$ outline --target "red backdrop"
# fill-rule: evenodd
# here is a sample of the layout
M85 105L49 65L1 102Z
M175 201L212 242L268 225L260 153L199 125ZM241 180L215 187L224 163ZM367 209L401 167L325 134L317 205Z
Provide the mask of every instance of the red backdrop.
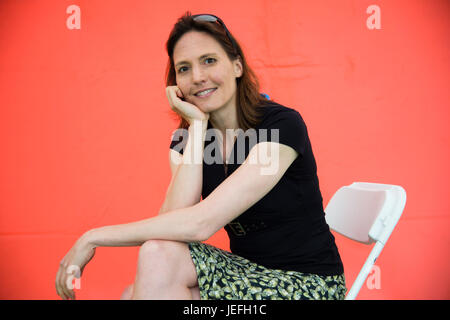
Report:
M212 13L220 16L241 43L262 84L262 90L280 103L298 110L306 121L314 150L325 206L338 187L357 181L397 184L406 188L408 199L402 218L376 263L379 268L379 289L363 285L359 299L450 299L449 253L449 97L449 1L441 0L243 1L159 1L41 0L1 0L0 5L0 214L0 299L57 299L54 284L58 263L81 234L95 227L136 221L156 215L163 201L170 177L168 154L171 133L176 127L165 96L164 74L167 58L164 46L173 23L187 10L197 13ZM77 299L117 299L126 285L134 281L138 247L98 248L95 257L86 268L77 295ZM336 236L344 263L348 286L352 283L370 248ZM80 29L68 29L67 21L72 14L65 11L72 3L80 7ZM365 12L370 5L378 5L381 29L369 29L366 22L373 13ZM223 230L207 242L228 250L228 241Z

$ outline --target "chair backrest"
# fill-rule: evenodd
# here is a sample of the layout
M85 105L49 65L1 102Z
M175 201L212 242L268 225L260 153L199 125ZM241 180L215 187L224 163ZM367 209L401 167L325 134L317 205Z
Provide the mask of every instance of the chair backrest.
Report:
M403 211L406 201L406 192L401 186L373 183L359 182L355 182L348 186L341 187L333 196L330 200L325 210L326 214L326 220L331 229L349 238L366 244L370 244L376 241L380 241L385 244L401 215Z
M396 225L404 209L406 202L406 192L401 186L385 184L361 182L355 182L350 185L342 187L336 192L330 200L325 210L326 214L326 220L331 229L353 240L366 244L376 243L349 293L349 298L355 298L370 271L375 261Z

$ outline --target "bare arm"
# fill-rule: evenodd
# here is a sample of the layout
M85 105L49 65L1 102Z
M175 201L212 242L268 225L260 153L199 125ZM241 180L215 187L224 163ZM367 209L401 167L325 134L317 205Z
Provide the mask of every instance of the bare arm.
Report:
M172 176L166 195L165 200L159 212L159 216L168 212L174 213L179 209L191 207L200 201L202 188L203 154L204 139L207 126L207 120L194 123L188 129L189 134L188 139L183 155L174 150L170 149L169 157ZM151 225L159 229L158 224L160 220L151 218L126 224L111 226L107 226L88 231L88 234L96 234L96 241L95 246L140 246L146 241L152 239L178 240L181 241L198 241L197 233L198 227L194 219L188 214L179 218L180 210L168 219L164 220L179 238L169 239L165 239L164 234L150 232L149 227ZM175 228L179 226L184 226L182 230L176 231Z
M201 202L194 206L199 217L201 226L200 229L203 233L199 235L200 238L206 240L227 224L232 221L252 206L266 195L279 181L293 162L299 155L294 149L286 145L272 142L262 142L255 145L242 165L237 169L224 181L206 198ZM265 154L266 150L271 150L268 163L261 159L261 154ZM260 159L256 163L251 161L256 158Z
M148 240L157 239L190 242L201 241L200 236L201 228L200 217L196 213L195 206L191 207L173 210L165 214L134 222L125 224L107 226L89 230L83 237L85 241L94 247L109 247L136 246L136 244L143 243Z
M87 237L89 243L95 247L100 246L122 246L132 243L154 239L170 240L187 242L202 241L206 240L221 228L238 216L258 201L275 186L298 155L296 151L290 147L279 144L279 156L276 160L276 170L271 174L260 174L265 166L259 163L253 164L249 160L257 154L262 145L268 143L260 143L253 148L245 162L222 183L203 201L189 207L172 210L166 214L152 218L128 224L93 229Z
M199 202L201 197L203 177L203 166L202 162L203 156L204 141L207 125L207 120L205 121L196 123L197 127L193 124L188 129L189 134L187 143L183 155L174 150L170 149L169 154L169 160L172 173L172 178L168 188L164 202L158 214L162 214L172 210L192 206ZM195 134L194 128L198 130Z
M203 155L204 139L206 132L209 117L209 113L204 113L196 106L185 100L183 92L176 86L167 86L166 93L171 109L178 114L189 123L188 136L188 141L182 157L177 151L169 150L169 158L172 174L172 178L168 188L164 202L158 214L162 214L175 209L192 206L200 201L202 188Z
M108 226L90 230L81 236L61 261L56 278L56 289L58 294L64 298L70 297L74 298L73 291L67 290L66 285L70 267L77 266L82 273L85 266L94 256L96 246L138 246L151 239L163 239L190 242L199 240L199 217L193 206L200 201L202 186L203 145L209 116L193 105L184 101L182 91L176 86L166 87L166 93L172 109L183 117L190 124L188 141L183 158L176 151L170 150L169 156L172 175L164 203L160 210L160 214L170 211L170 214L125 224Z

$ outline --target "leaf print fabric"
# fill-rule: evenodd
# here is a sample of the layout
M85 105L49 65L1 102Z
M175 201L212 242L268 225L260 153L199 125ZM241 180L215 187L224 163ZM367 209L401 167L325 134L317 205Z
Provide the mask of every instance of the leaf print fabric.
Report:
M189 248L197 273L201 300L208 300L319 300L341 300L345 298L346 290L344 274L331 276L327 276L275 269L269 269L239 256L204 243L198 242L190 242Z

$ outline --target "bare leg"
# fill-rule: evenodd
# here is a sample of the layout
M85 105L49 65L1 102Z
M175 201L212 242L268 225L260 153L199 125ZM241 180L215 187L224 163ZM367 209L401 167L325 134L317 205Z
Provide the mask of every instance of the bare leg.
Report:
M133 293L133 289L134 285L132 284L127 287L126 288L123 292L120 298L120 300L131 300Z
M139 254L137 272L134 286L122 294L122 297L136 299L188 299L199 298L198 284L196 271L187 244L182 242L159 240L151 240L144 243L141 247Z
M120 298L120 300L131 300L133 296L133 284L131 284L124 290ZM191 292L193 301L194 300L201 300L199 287L198 286L194 286L196 287L189 288Z
M200 295L200 291L198 286L194 286L196 287L191 287L190 289L191 291L193 301L194 300L201 300Z

